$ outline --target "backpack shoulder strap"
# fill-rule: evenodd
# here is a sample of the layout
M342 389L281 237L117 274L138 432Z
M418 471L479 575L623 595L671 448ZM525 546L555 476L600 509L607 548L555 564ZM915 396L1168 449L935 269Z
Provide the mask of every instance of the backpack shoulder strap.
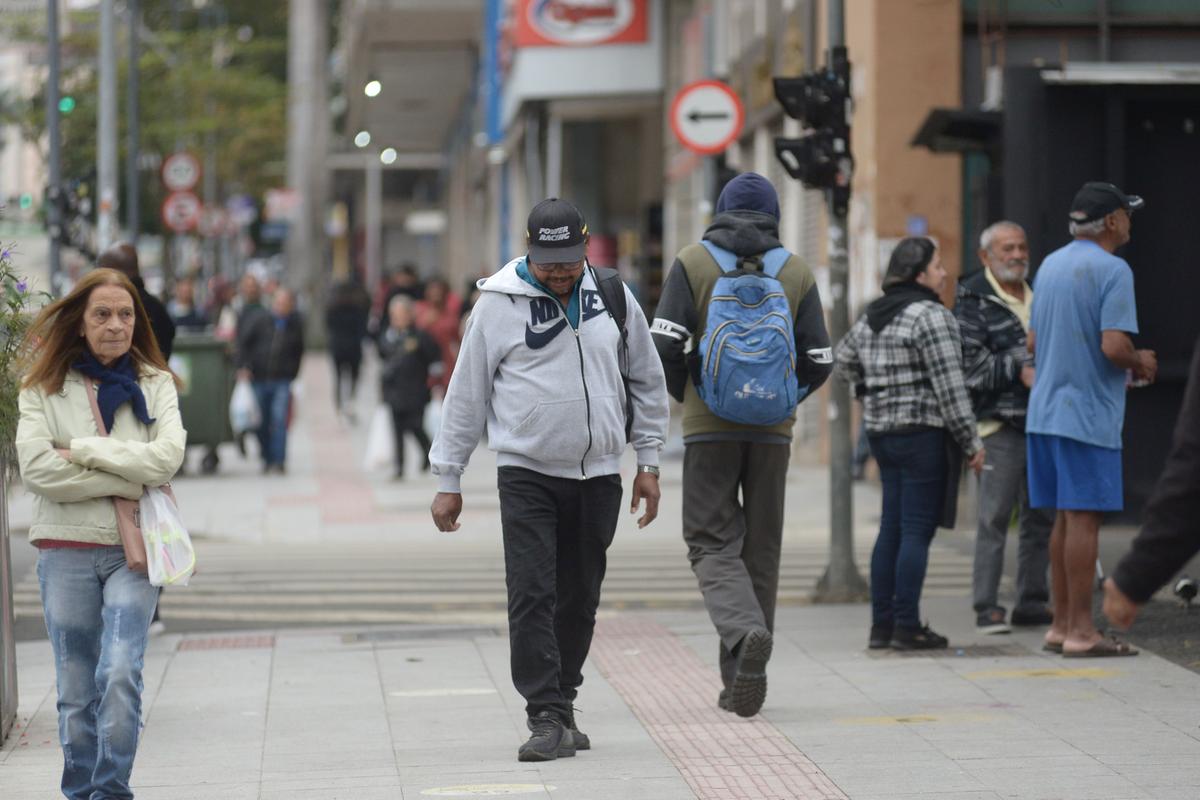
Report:
M763 273L772 278L777 278L785 265L792 254L787 249L782 247L777 247L762 253Z
M593 267L594 275L598 290L606 307L612 315L623 335L626 331L627 306L624 285L617 270L603 267Z
M723 273L727 273L736 270L738 260L735 254L716 245L708 240L702 240L700 244L707 250Z

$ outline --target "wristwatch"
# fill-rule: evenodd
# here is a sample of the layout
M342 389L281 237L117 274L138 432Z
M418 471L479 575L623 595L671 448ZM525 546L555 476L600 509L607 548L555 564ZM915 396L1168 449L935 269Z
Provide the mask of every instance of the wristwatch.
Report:
M657 478L660 474L660 470L658 466L644 465L638 465L637 470L638 474L645 473L653 474Z

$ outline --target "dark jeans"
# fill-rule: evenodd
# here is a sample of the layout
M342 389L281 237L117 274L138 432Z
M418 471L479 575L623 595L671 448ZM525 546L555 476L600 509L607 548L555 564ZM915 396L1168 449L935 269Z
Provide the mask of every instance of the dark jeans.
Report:
M945 434L941 429L923 429L904 433L870 434L872 452L879 466L883 489L881 523L871 560L872 621L874 625L912 627L920 626L919 602L927 567L928 550L942 512L947 465Z
M290 381L284 380L253 381L252 386L257 397L263 420L258 430L261 454L266 465L282 465L286 462L287 423L291 400Z
M529 717L548 710L565 721L582 680L581 670L590 647L606 562L606 551L613 538L621 504L622 488L618 474L582 480L554 478L520 467L500 467L497 473L505 557L512 677L515 688L525 699Z
M356 396L361 368L361 357L356 359L341 359L334 357L334 395L335 409L341 411L345 405L352 404Z
M689 557L711 619L720 637L719 661L724 682L731 685L736 669L735 648L749 630L765 628L773 631L779 574L786 480L790 451L790 445L731 441L689 443L685 448L683 479L683 533Z
M974 607L977 613L998 606L998 589L1003 570L1005 544L1014 506L1019 509L1019 535L1016 584L1017 596L1015 608L1024 611L1043 610L1048 600L1049 539L1055 520L1054 510L1030 508L1026 472L1026 442L1024 433L1006 425L985 439L987 469L981 475L979 484L978 521L973 569Z
M404 475L404 438L406 433L412 434L423 452L423 468L429 468L429 453L431 446L431 441L423 426L423 410L407 410L391 408L395 441L395 462L397 475Z

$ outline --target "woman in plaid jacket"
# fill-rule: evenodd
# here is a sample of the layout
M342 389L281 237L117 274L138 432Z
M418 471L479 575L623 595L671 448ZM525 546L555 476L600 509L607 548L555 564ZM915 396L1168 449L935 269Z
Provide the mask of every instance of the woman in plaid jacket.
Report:
M904 238L893 252L883 282L884 295L872 303L836 348L836 369L862 400L871 450L879 465L884 490L881 524L871 561L872 622L869 647L876 649L891 647L904 650L945 648L949 641L921 623L919 603L927 565L929 546L941 516L948 472L947 435L963 450L977 474L983 468L984 452L963 377L961 336L954 315L939 300L947 276L934 243L926 237Z

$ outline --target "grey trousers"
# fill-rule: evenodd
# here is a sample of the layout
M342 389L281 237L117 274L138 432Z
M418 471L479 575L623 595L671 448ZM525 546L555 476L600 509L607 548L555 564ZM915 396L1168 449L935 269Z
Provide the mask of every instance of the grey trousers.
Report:
M688 443L685 448L683 479L683 533L690 561L710 617L721 639L720 655L721 671L726 687L731 684L737 666L733 650L750 629L773 629L778 584L787 468L790 455L790 445L732 441Z
M1019 505L1019 531L1016 609L1043 608L1048 599L1049 540L1055 517L1053 510L1033 509L1029 505L1024 434L1006 425L984 440L987 466L981 476L979 485L978 520L973 573L974 607L977 612L998 606L998 589L1004 565L1004 548L1014 506Z

